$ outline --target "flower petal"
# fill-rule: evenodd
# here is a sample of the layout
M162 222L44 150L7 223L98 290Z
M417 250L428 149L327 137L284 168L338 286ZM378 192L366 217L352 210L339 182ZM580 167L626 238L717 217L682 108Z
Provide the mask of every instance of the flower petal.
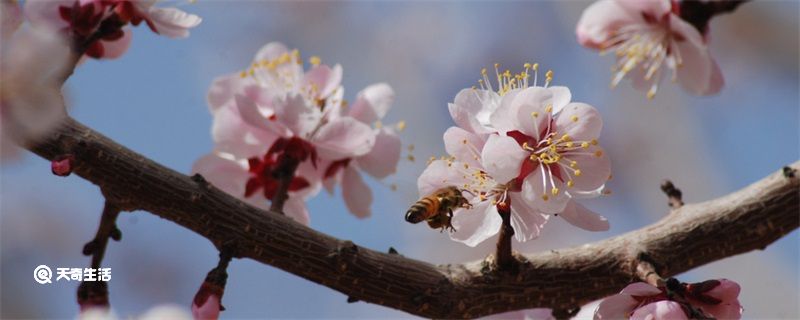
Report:
M519 242L523 242L537 238L545 224L547 223L549 216L539 212L530 206L527 200L518 193L513 192L508 194L511 200L511 224L515 232L514 233L515 239Z
M274 130L271 125L268 118L274 114L265 114L264 111L259 108L253 100L241 94L236 94L234 98L239 112L244 122L256 128L267 130Z
M369 152L375 143L375 134L369 126L358 121L350 117L341 117L323 125L312 139L312 142L316 147L320 157L328 160L337 160L345 158L361 156Z
M636 309L630 317L631 320L679 320L688 319L685 312L679 303L672 301L664 300L648 304Z
M237 74L231 74L215 78L210 86L207 98L210 110L212 113L230 101L232 101L235 93L239 92L243 87L248 78L242 78Z
M567 192L577 191L582 192L587 192L594 191L602 187L608 180L611 174L611 164L606 152L600 146L591 146L585 150L581 148L575 152L571 152L563 154L564 158L570 161L574 161L577 168L562 167L562 177L569 177L566 179L572 179L574 183L573 187L566 189ZM580 172L580 176L576 175L578 169Z
M679 82L684 89L694 94L702 95L707 94L707 90L711 88L713 74L714 62L702 37L698 31L694 27L677 16L673 14L670 18L670 25L672 32L683 37L679 40L676 40L673 49L678 52L673 53L681 58L681 62L677 67L677 77Z
M577 202L573 200L568 202L563 212L558 215L571 224L585 230L592 231L606 231L610 228L608 220L604 217L592 211L577 203Z
M488 201L483 201L468 209L466 208L458 210L455 212L451 222L456 231L449 234L450 238L456 241L461 242L473 248L485 240L494 235L499 231L502 221L497 211L495 206Z
M463 129L476 133L487 133L490 131L483 127L475 116L484 108L483 101L487 100L490 93L484 90L470 89L462 89L456 96L453 103L449 104L448 106L451 116L456 124Z
M598 111L593 107L587 104L574 102L566 105L560 113L556 115L555 122L555 127L559 133L568 134L574 141L590 141L599 137L603 124L602 119Z
M0 2L0 19L0 40L5 45L22 23L24 19L21 9L17 1L8 1L4 0Z
M233 154L237 157L244 159L263 155L276 139L278 135L272 132L258 129L246 124L242 119L236 106L231 104L216 110L213 115L213 119L211 131L216 150Z
M347 166L344 171L342 181L342 195L349 211L357 217L362 219L370 216L371 214L370 206L372 202L372 194L370 189L365 183L357 171L351 166Z
M639 302L628 294L616 294L605 299L600 303L595 311L594 316L594 320L619 319L626 319L638 304Z
M625 9L616 0L601 0L593 3L584 10L576 26L576 35L579 43L584 46L596 49L602 49L603 45L613 34L619 27L628 24L640 22L641 19L633 15L630 11Z
M519 130L516 126L516 113L513 109L514 105L512 103L517 94L523 91L522 89L516 89L508 92L501 97L498 107L491 114L489 118L489 122L493 128L497 130L499 133L503 134L510 131Z
M369 153L355 159L359 167L368 174L376 178L380 179L396 172L402 149L402 145L399 137L391 129L383 128L378 130L375 139L375 144Z
M457 161L464 162L474 167L483 168L480 161L480 156L484 146L485 138L481 138L481 136L470 132L459 127L454 126L447 129L444 134L443 137L446 152L457 159Z
M529 153L521 148L517 142L511 137L495 135L490 135L481 153L481 162L487 173L497 181L504 184L515 178L520 174L520 170L523 161L527 160Z
M511 107L512 115L516 115L515 121L517 130L525 134L538 140L541 133L547 126L548 121L550 121L551 112L547 112L547 107L552 105L553 101L553 95L548 89L541 87L529 87L518 94L513 101Z
M457 162L451 162L443 160L436 160L431 162L418 178L417 184L420 197L423 197L428 195L439 189L450 186L462 186L466 181L459 169L463 166L463 163Z
M553 96L553 113L557 114L566 106L570 103L572 97L569 88L562 86L551 86L547 88Z
M661 290L656 287L644 282L636 282L626 286L620 293L629 295L634 296L649 296L661 294Z
M245 193L245 185L251 174L247 170L247 165L236 161L231 158L221 154L215 153L211 153L202 157L195 162L192 168L191 172L200 174L210 183L219 189L235 197L242 199Z
M530 202L532 207L537 208L542 212L548 214L554 214L561 213L566 206L570 198L566 192L562 181L554 177L551 180L548 168L544 169L542 165L538 165L523 181L522 192L526 200ZM554 195L553 189L557 190Z
M283 210L285 214L299 223L307 226L310 222L309 214L306 206L304 197L290 193L288 198L284 204Z
M393 103L395 96L393 89L387 84L383 83L378 83L367 87L358 93L355 101L352 105L349 111L350 116L364 123L370 124L383 118Z
M310 86L317 89L317 95L323 99L327 98L333 91L339 87L342 77L342 67L338 64L331 68L329 66L322 64L313 67L305 73L304 82L306 86Z
M154 26L157 33L172 38L186 38L189 34L188 28L189 29L197 26L203 21L198 15L190 14L175 8L165 8L151 7L147 13Z

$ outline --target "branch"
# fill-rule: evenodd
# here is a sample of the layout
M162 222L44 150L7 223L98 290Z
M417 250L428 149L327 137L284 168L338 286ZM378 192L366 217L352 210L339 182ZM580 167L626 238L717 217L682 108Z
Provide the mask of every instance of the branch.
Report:
M227 244L235 245L237 258L248 258L276 267L341 292L352 299L373 303L429 318L471 318L513 310L542 307L567 310L615 293L639 276L636 269L641 257L646 256L661 277L669 277L717 260L765 247L798 227L800 223L800 179L777 172L737 192L708 202L683 205L655 224L612 238L578 247L529 255L519 255L515 274L491 271L486 261L435 266L429 263L372 250L321 233L301 225L282 215L262 211L216 189L199 176L192 178L169 169L130 150L69 118L51 136L29 149L50 161L61 154L74 154L78 160L74 172L99 186L104 196L122 210L145 210L185 227L208 239L220 249ZM797 170L800 161L791 165Z

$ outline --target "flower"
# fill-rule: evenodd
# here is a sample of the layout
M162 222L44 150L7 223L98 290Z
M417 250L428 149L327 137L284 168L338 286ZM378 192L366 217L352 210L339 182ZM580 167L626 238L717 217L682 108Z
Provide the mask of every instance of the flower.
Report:
M153 6L156 1L152 0L28 0L25 5L25 15L33 25L41 26L58 31L65 31L74 38L77 44L85 48L87 56L94 58L105 58L112 59L120 57L129 47L131 39L131 31L122 27L129 23L137 27L143 20L153 32L172 38L182 38L188 36L190 29L199 25L202 19L195 15L188 14L175 8L161 8Z
M225 310L221 304L221 299L224 292L224 285L222 286L211 281L206 280L201 285L192 302L192 306L191 306L193 318L198 320L215 319L219 318L220 311Z
M613 88L627 75L631 73L634 87L640 90L647 90L647 98L653 98L664 75L663 66L672 70L672 80L677 80L685 90L698 95L708 95L718 93L724 82L718 65L710 54L703 34L678 15L680 5L677 1L661 0L648 1L630 0L601 0L594 3L584 11L576 27L578 42L586 47L603 51L612 50L615 54L617 59L611 84Z
M556 318L552 316L552 310L547 308L536 308L534 309L529 309L507 312L499 314L491 315L485 319L510 320L555 320Z
M633 283L624 288L619 294L604 299L598 306L595 312L594 319L620 319L624 318L637 319L691 319L712 317L716 319L741 319L742 308L738 300L740 288L736 282L725 279L712 280L691 284L681 283L674 279L669 279L665 288L659 288L643 282Z
M17 144L28 143L46 134L65 117L60 88L62 79L68 67L69 48L65 41L57 34L32 27L19 29L21 23L20 12L17 4L3 1L2 21L3 33L0 58L0 128L2 128L0 136L0 159L7 160L15 157L18 153Z
M282 44L273 42L262 47L246 70L236 74L220 77L214 81L208 95L210 110L214 116L212 135L215 142L214 152L198 161L193 170L207 176L209 181L235 196L247 199L271 199L275 194L278 176L294 170L289 189L288 214L304 224L309 222L303 201L317 193L323 180L330 190L336 182L342 182L343 194L349 210L360 217L368 216L371 194L356 168L380 179L395 171L400 147L396 134L389 128L373 128L368 124L382 118L391 104L393 93L390 87L384 84L373 85L361 92L352 106L346 110L341 84L342 68L338 65L332 67L322 64L318 57L310 57L310 70L304 71L299 51L290 51ZM291 166L298 166L296 172Z
M394 92L390 86L382 83L369 86L357 94L357 99L346 111L342 108L342 115L347 115L365 124L376 123L373 132L375 136L375 144L368 153L361 156L334 161L320 167L324 168L323 183L328 191L332 192L336 183L341 183L343 197L348 210L358 218L367 218L371 213L372 193L361 177L360 170L377 179L381 179L395 172L401 155L401 142L398 135L392 128L383 126L380 122L388 111L394 98Z

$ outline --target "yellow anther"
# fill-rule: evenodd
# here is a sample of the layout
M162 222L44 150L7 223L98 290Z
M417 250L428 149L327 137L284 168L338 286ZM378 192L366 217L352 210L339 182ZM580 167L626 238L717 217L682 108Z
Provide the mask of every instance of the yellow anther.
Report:
M574 186L574 181L572 180L568 180L567 183L568 188L570 188Z
M598 143L597 139L593 139L589 142L593 145L597 145Z
M397 191L397 187L398 188L396 184L391 184L390 187L391 191Z
M462 142L462 144L467 144L468 142L468 140L467 139L463 139Z
M574 161L574 160L570 162L570 167L572 168L576 168L577 166L577 161Z
M562 135L561 140L566 141L571 141L571 137L567 134L563 134L565 135Z
M587 149L589 147L589 143L584 141L584 142L581 143L581 147L585 149Z
M242 78L246 78L247 77L247 73L246 71L242 71L240 74L241 79Z
M612 180L613 176L612 174L609 174L609 176L607 180L609 181Z
M374 126L377 129L381 129L382 127L382 122L380 121L375 121Z
M527 142L523 142L522 147L524 149L529 149L529 146Z
M487 69L486 68L482 68L481 70L481 74L484 75L488 74L487 73ZM482 80L479 80L479 82L482 82Z
M551 190L552 195L558 195L558 194L560 190L558 188L554 187Z
M539 115L539 113L534 111L535 112L531 112L531 116L534 118L538 117Z
M580 169L576 169L574 172L574 175L577 176L581 176L582 173Z
M415 147L414 144L409 144L407 148L409 152L410 152L414 151Z
M549 113L550 112L552 112L553 108L552 104L550 104L546 106L545 111Z
M415 161L415 157L412 155L408 155L407 159L409 160L407 161L413 162Z
M254 76L254 69L250 69L249 71L249 75L252 76Z
M552 79L554 74L552 70L548 70L545 75L547 79Z
M571 118L571 119L573 122L577 122L579 119L580 118L576 115L573 115Z
M398 130L399 131L403 131L406 127L406 122L404 121L399 121L396 126Z
M594 155L597 157L601 157L603 156L603 152L602 150L599 150L595 151Z
M566 142L565 146L568 148L572 148L574 145L574 143L570 141L568 142Z
M523 67L527 69L531 68L532 65L529 63L525 63Z
M655 97L656 91L655 92L654 88L650 88L652 89L649 89L646 95L647 97L647 99L651 100Z
M465 169L469 169L469 165L466 163L465 162L464 167ZM466 186L465 187L466 189Z
M532 68L534 71L538 71L539 65L538 63L534 63L532 67Z
M498 63L494 63L494 68L497 69L499 68L500 64Z
M535 155L531 155L530 157L529 155L529 159L532 161L536 161L537 159L537 157Z
M542 197L543 201L548 201L549 199L548 195L547 194L543 194Z
M309 63L314 66L316 66L320 65L321 61L321 58L317 56L311 56L309 59Z

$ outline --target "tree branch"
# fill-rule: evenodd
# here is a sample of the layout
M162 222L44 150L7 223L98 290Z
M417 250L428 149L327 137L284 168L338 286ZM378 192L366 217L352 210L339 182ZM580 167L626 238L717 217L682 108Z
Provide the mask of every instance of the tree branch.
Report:
M715 200L697 204L689 204L674 210L662 220L647 227L605 240L569 249L519 256L516 274L496 272L486 267L486 261L437 266L398 255L379 252L323 234L294 222L288 217L262 211L216 189L199 176L191 178L160 165L120 145L68 117L55 133L29 149L50 161L58 155L71 153L77 157L75 173L99 186L104 196L122 210L145 210L185 227L208 239L220 249L227 244L235 245L237 257L248 258L268 264L341 292L350 298L381 305L429 318L468 318L527 308L545 307L560 310L571 310L588 302L616 293L628 283L640 277L637 267L643 254L661 277L668 277L717 260L765 247L798 227L800 223L800 179L777 172L741 190ZM791 165L797 170L800 161Z

